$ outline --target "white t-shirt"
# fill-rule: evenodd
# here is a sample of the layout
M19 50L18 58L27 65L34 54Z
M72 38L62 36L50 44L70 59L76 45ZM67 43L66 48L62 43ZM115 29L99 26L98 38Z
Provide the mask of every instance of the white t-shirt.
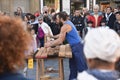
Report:
M52 30L51 29L47 23L43 22L41 23L43 24L39 24L39 28L40 26L45 34L51 34L49 35L53 36Z

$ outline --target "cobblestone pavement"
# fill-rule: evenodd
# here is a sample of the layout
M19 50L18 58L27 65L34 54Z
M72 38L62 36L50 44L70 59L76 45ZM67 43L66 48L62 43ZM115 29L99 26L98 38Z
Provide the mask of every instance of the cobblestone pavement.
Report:
M33 79L31 80L36 80L36 62L34 62L34 69L28 69L27 72L27 76L26 74L27 78ZM64 59L64 75L65 79L63 80L68 80L69 76L69 59ZM58 70L58 61L56 60L46 60L45 63L45 67L54 67L52 68L56 70L57 68ZM56 73L52 74L54 73L51 73L48 75L56 77L57 76L59 75Z

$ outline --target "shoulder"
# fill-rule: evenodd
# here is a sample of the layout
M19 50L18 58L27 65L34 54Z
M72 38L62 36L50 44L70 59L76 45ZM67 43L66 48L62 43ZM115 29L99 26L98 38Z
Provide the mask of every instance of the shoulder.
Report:
M94 17L91 13L89 16L88 14L88 19L93 19Z
M71 25L67 24L65 24L61 27L64 29L68 29L71 28Z
M50 26L46 23L44 22L43 22L42 25L46 27Z
M61 28L61 32L66 32L64 33L71 31L72 29L72 27L68 24L64 24Z
M95 77L89 74L85 71L84 71L80 73L78 73L77 80L97 80ZM87 76L87 77L86 78L86 76Z
M47 25L47 23L43 22L42 25Z

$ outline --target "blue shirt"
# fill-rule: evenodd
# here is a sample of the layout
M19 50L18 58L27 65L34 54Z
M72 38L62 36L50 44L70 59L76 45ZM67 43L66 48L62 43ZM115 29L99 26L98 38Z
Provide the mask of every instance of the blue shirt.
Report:
M70 25L72 28L72 30L66 34L66 39L70 45L73 45L78 43L82 40L81 39L78 33L76 27L75 29L75 25L70 21L68 20L64 23Z

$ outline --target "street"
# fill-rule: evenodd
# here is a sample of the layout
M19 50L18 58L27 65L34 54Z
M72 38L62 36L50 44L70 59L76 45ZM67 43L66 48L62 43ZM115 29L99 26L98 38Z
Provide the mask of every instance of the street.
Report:
M27 72L27 78L29 78L33 80L36 80L36 62L34 62L34 69L28 69ZM64 59L63 63L64 61L64 75L65 79L63 80L68 80L69 76L69 59ZM45 63L45 67L51 67L56 70L58 69L58 61L56 60L46 60ZM51 73L47 75L49 75L55 77L59 76L58 75L57 73Z

